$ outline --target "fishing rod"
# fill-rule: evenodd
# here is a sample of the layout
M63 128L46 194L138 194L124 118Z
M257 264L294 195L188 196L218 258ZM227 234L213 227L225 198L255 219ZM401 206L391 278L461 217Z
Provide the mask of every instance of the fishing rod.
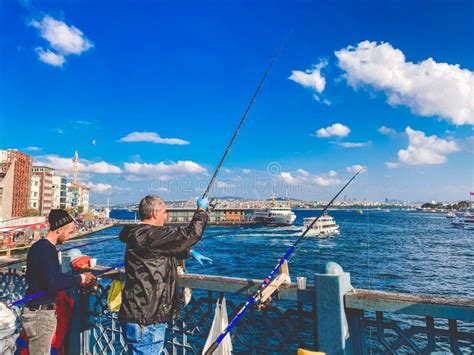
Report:
M36 294L31 295L18 300L7 304L7 307L17 306L18 305L29 301L33 299L38 298L46 294L48 292L43 291ZM95 273L95 276L98 276L114 270L116 269L124 266L124 262L122 262L115 265Z
M210 191L227 156L233 143L243 124L259 92L271 70L280 52L284 45L286 37L280 44L271 61L260 80L253 95L252 96L230 140L208 184L207 187L202 196L202 199L206 198ZM184 260L178 260L178 264L184 268L185 264Z
M291 255L295 252L296 248L304 238L308 232L319 219L323 215L336 199L355 178L361 173L363 169L361 169L345 184L324 208L318 216L311 223L297 240L287 251L267 277L262 282L255 293L249 297L225 329L217 338L207 350L204 355L212 355L219 345L249 307L254 303L260 300L263 291L270 283L284 262L288 260Z
M203 199L208 195L213 184L225 160L236 137L239 132L241 127L245 120L259 92L271 70L280 52L284 45L286 37L280 44L272 59L270 63L266 69L262 77L241 118L236 129L233 134L230 141L227 146L211 179L205 191L202 196Z
M69 247L58 250L58 252L62 252L67 251L72 249L81 248L92 244L96 244L112 240L118 237L116 236L112 237L109 237L98 240L98 242L96 238L88 238L95 240L95 242L91 242L85 243L78 245L73 245ZM0 268L9 266L21 263L26 261L26 258L23 258L11 261L0 264ZM67 243L76 243L79 241L72 240Z
M67 251L73 249L80 248L91 245L96 245L96 244L108 241L114 240L119 237L118 236L115 236L111 237L102 237L97 242L97 238L89 238L86 240L95 240L95 242L90 242L77 245L73 245L69 247L58 250L58 252L62 252ZM0 263L0 268L7 267L13 265L22 263L26 261L28 259L24 258L20 258L22 259L18 259L11 261L5 262L1 264ZM215 233L208 236L209 237L217 237L235 233L235 230L231 230L233 231L219 233ZM79 241L72 240L67 242L68 244L71 243L76 243Z

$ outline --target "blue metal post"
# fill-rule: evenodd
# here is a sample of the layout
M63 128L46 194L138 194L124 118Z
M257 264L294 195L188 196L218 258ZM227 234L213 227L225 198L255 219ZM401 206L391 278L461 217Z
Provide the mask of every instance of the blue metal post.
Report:
M324 273L315 275L316 307L316 312L318 347L318 351L322 351L329 355L339 355L346 354L346 338L348 334L348 327L344 309L344 295L352 289L349 273L345 273L337 263L330 262L326 264Z

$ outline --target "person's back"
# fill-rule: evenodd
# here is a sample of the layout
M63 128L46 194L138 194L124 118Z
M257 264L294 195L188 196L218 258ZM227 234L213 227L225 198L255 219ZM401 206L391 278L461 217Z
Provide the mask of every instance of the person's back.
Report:
M124 227L120 234L120 239L126 243L125 258L125 269L126 277L119 316L127 343L131 354L145 353L156 354L162 351L167 323L179 316L179 301L176 260L189 258L191 251L191 247L201 239L208 217L206 212L207 204L195 213L191 222L188 227L163 227L166 212L164 202L156 196L147 196L141 201L139 209L142 224Z

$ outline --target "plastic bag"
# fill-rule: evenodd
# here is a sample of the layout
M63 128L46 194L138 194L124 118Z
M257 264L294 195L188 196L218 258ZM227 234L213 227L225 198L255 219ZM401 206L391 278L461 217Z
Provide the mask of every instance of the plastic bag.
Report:
M225 329L228 325L228 318L226 306L226 300L224 296L221 301L217 300L215 312L211 328L207 339L202 353L204 354L207 350L217 338ZM214 353L216 355L230 355L232 352L232 344L230 334L228 334L222 341L219 345L217 349Z
M119 280L113 280L107 297L107 301L108 307L110 311L115 312L119 311L122 301L122 291L124 287L125 286L123 282Z
M16 339L19 334L15 334L17 326L16 320L17 318L14 312L8 307L4 303L0 303L0 354L13 354L16 348Z

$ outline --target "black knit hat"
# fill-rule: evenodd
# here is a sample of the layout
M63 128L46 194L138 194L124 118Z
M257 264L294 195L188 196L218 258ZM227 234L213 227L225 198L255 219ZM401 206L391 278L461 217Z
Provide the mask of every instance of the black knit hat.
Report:
M62 209L52 209L49 214L48 219L50 226L50 231L53 231L70 223L74 221L74 220L68 213L68 212Z

